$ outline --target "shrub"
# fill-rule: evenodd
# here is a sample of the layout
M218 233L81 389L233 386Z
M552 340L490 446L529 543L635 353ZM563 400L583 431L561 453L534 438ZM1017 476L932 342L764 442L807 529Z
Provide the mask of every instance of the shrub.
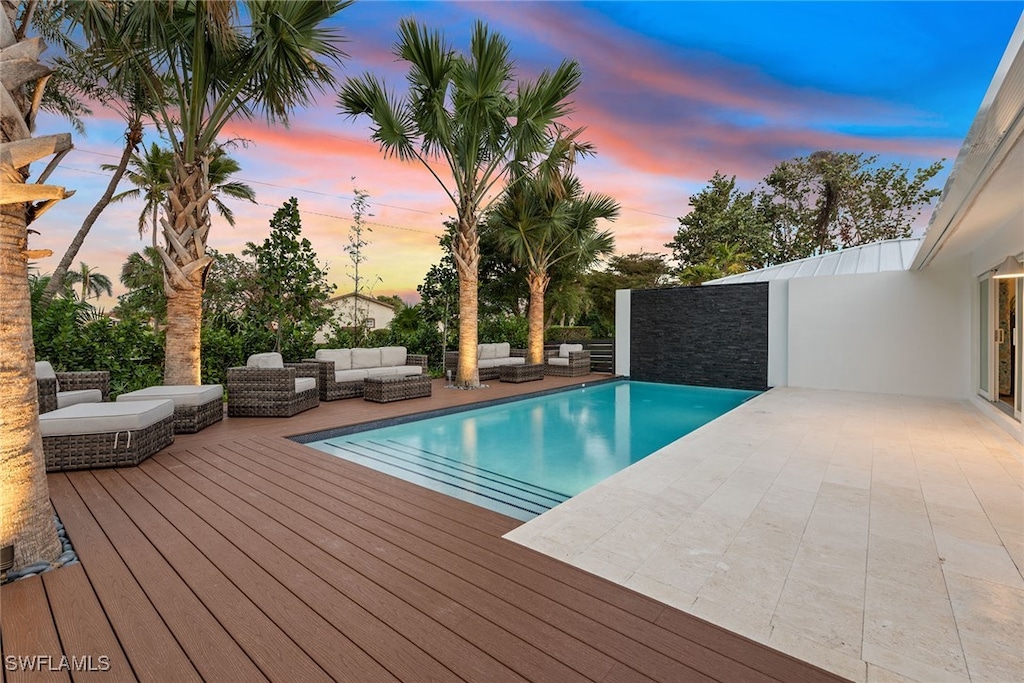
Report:
M545 332L545 338L547 342L563 343L568 342L577 342L592 339L591 332L591 328L587 326L551 326Z

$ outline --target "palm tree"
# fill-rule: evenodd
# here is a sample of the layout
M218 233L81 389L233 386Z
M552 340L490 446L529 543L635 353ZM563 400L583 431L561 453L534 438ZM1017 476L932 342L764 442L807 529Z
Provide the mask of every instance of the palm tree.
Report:
M108 2L97 0L83 4L78 19L99 64L116 67L127 65L147 75L147 89L155 101L154 116L172 146L174 158L160 225L166 245L157 245L165 271L168 297L164 379L167 384L198 384L200 379L200 339L203 288L212 260L206 248L210 227L210 165L218 150L217 138L230 119L263 116L270 122L287 122L290 113L336 82L326 62L341 63L340 34L324 24L353 0L223 2L214 0L183 2Z
M457 53L438 31L429 31L410 18L401 20L394 54L408 64L409 93L400 99L387 92L384 83L371 74L347 80L338 97L340 111L354 118L366 115L371 121L372 139L379 143L385 156L421 162L441 186L456 210L458 224L453 249L459 281L459 359L456 382L460 386L479 386L476 356L478 321L479 217L499 196L494 190L509 177L518 178L535 171L547 175L557 166L557 152L579 133L556 125L556 120L572 111L567 100L578 88L582 77L577 62L565 60L554 72L544 71L535 81L513 84L513 63L507 41L480 22L474 24L468 55Z
M97 271L83 262L80 262L78 270L69 272L66 279L71 284L80 284L80 291L79 300L84 302L91 298L98 298L103 294L112 295L112 283L110 278Z
M598 219L615 220L619 211L619 204L605 194L584 193L580 181L569 174L556 186L541 178L532 176L509 188L490 216L489 221L496 230L500 245L516 263L526 268L530 294L529 312L528 363L543 363L543 349L545 324L544 309L545 294L551 279L552 269L561 264L571 266L575 271L589 268L599 257L613 253L614 239L609 231L597 232Z
M136 187L114 196L111 201L118 202L142 198L145 203L139 217L138 227L140 238L148 228L151 232L152 246L156 249L159 230L159 208L166 202L171 170L174 165L174 155L171 149L161 147L154 142L140 154L132 155L129 169L125 174ZM209 185L212 193L211 202L230 226L235 226L233 211L220 200L219 194L225 194L233 198L245 200L255 203L255 192L251 186L239 181L228 181L229 177L240 170L240 164L226 153L223 147L217 147L209 162ZM113 165L103 164L103 170L115 170Z
M49 175L72 146L70 134L33 137L32 131L50 69L39 60L45 47L39 39L25 37L32 11L17 12L16 3L4 0L0 17L0 51L12 57L3 66L2 124L0 128L0 175L4 182L0 197L0 305L0 423L0 547L13 546L15 570L38 561L53 561L61 552L50 505L38 417L28 260L50 254L28 249L28 224L69 193L62 187L44 184ZM57 155L31 185L27 183L31 163Z

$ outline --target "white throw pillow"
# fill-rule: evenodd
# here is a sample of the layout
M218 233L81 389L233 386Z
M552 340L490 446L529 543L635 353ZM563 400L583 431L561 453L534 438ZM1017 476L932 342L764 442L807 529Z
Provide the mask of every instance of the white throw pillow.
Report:
M315 359L323 361L334 361L335 371L348 370L352 368L351 353L351 349L320 349L315 352Z
M561 344L559 348L559 357L565 358L569 358L569 353L574 352L579 352L583 350L583 344Z
M268 368L283 368L283 359L281 353L271 352L266 353L254 354L248 357L247 364L248 367Z

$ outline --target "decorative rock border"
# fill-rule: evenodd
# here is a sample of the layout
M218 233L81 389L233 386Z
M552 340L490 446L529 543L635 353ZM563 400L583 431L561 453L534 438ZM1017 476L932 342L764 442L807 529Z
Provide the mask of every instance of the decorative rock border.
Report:
M58 537L62 546L62 554L52 562L38 562L15 571L8 572L3 582L4 584L34 576L61 567L80 563L78 557L67 534L64 526L57 515L53 515Z

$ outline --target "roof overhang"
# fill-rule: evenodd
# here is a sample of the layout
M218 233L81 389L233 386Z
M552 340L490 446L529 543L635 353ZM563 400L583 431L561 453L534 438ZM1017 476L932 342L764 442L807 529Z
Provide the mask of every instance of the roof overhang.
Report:
M1017 25L978 112L961 148L931 219L922 244L910 268L919 271L935 260L967 253L992 227L1001 227L1016 219L1024 232L1024 48L1024 12Z

